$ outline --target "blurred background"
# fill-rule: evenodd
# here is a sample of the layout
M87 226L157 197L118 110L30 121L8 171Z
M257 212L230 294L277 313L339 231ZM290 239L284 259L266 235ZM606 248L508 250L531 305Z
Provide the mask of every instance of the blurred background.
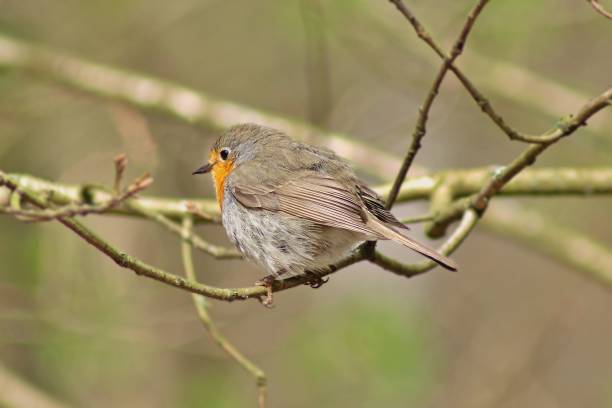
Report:
M436 270L409 281L363 263L338 272L321 290L302 287L277 294L272 311L254 302L211 302L211 314L227 337L267 372L271 407L612 407L612 291L523 243L490 232L481 224L454 256L462 267L458 275ZM169 80L221 98L288 117L302 119L401 157L406 149L419 106L431 84L440 63L390 3L359 0L175 1L128 0L98 1L0 0L0 33L86 59ZM251 378L213 343L199 323L190 295L125 271L57 223L26 224L0 216L0 364L9 372L68 406L99 407L255 407L255 387ZM113 183L112 158L123 151L129 158L128 178L149 170L157 181L146 194L180 197L213 196L210 180L190 176L219 132L88 95L15 68L0 66L0 169L70 183ZM514 127L538 134L610 86L612 25L585 2L570 0L495 0L485 9L459 63ZM432 170L507 163L524 147L510 142L482 113L450 74L435 105L417 164ZM127 218L89 216L84 222L118 247L170 272L182 274L178 239L154 223ZM612 248L611 197L538 197L495 200L517 202ZM612 115L604 111L585 128L549 149L536 166L612 166ZM449 47L473 1L417 2L407 3L438 40ZM197 253L196 266L200 281L222 287L251 285L262 273L240 261L217 261ZM215 243L228 243L220 226L202 226L198 232ZM398 215L427 213L426 202L397 205ZM381 247L404 262L419 259L392 244ZM394 173L379 179L362 172L373 183L392 180ZM424 240L420 226L413 233Z

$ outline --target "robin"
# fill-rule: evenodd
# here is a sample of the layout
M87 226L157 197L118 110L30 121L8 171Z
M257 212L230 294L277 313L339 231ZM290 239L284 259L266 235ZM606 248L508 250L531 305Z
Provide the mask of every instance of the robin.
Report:
M454 261L403 234L408 228L386 209L383 200L361 180L354 173L347 163L329 150L295 141L278 130L254 124L242 124L230 128L218 138L210 150L208 162L192 174L212 173L217 200L222 214L222 223L229 238L243 254L269 273L257 283L268 288L268 296L263 304L271 305L273 280L308 275L312 287L319 287L323 282L316 272L326 270L363 241L393 240L419 253L452 271L458 269Z

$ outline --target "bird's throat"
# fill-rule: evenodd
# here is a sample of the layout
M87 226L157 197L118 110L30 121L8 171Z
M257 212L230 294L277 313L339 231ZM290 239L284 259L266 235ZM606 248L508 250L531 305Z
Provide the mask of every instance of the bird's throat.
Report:
M222 208L224 193L225 182L227 177L233 169L233 161L228 161L224 162L218 162L214 166L212 170L212 174L215 187L217 201L220 209Z

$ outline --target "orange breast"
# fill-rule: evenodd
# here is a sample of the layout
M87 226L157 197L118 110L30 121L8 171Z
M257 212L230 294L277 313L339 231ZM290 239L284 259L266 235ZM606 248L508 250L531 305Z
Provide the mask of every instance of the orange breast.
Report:
M220 208L222 208L223 199L224 195L224 190L225 182L227 177L233 169L233 161L220 162L219 160L214 166L212 170L212 174L214 182L216 193L216 198Z

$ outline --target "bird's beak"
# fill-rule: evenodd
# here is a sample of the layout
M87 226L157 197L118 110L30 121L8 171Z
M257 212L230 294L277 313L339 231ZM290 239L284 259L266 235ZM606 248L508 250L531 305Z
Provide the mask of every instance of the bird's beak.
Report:
M196 175L203 174L207 173L211 171L215 163L208 163L195 170L192 174L192 175Z

